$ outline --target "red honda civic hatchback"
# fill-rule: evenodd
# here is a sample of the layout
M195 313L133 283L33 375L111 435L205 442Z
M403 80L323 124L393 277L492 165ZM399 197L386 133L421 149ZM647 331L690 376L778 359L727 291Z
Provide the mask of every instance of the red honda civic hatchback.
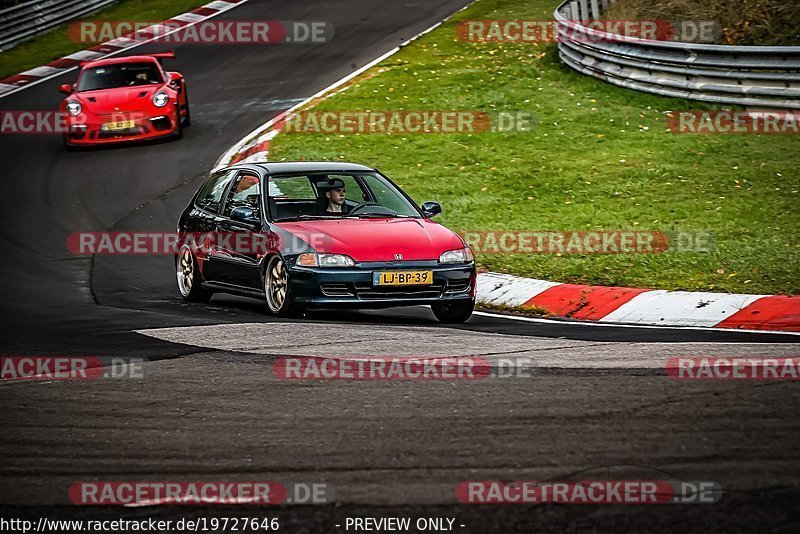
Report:
M66 130L63 135L64 146L68 149L77 147L156 139L168 137L181 137L185 126L191 122L186 82L180 73L163 71L160 61L167 58L174 58L174 53L167 53L112 58L86 62L82 65L76 84L62 84L60 91L69 96L61 103L60 110L66 117Z
M375 169L353 163L315 162L284 162L276 163L240 164L213 172L181 215L177 226L181 236L175 260L178 289L185 300L207 302L215 291L266 299L268 311L277 316L291 316L311 307L332 307L375 308L412 305L430 305L439 321L456 324L468 320L475 306L476 268L472 252L459 235L430 219L442 211L438 203L426 202L420 207L392 181Z

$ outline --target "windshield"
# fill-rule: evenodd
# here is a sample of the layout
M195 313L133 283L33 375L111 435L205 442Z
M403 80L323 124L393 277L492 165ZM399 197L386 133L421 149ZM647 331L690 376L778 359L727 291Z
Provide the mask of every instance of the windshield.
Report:
M154 62L142 62L140 63L124 63L88 68L83 71L78 82L77 91L86 91L124 87L158 84L163 83L163 79L160 70Z
M268 184L268 206L272 220L279 221L306 219L318 219L348 217L359 218L419 218L420 214L411 202L393 185L384 177L376 173L341 173L313 172L287 175L271 175Z

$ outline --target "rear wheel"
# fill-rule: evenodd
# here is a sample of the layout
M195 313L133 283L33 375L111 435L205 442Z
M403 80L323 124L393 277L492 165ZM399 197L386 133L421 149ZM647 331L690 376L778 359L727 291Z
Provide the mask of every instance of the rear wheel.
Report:
M468 300L466 301L459 301L443 303L439 303L431 305L432 310L437 319L442 323L455 324L465 323L472 315L475 305L475 300Z
M207 290L202 287L202 279L197 261L191 249L188 245L183 245L179 251L176 260L176 275L179 290L184 300L192 302L208 302L214 293Z
M273 315L281 317L297 316L302 311L294 303L287 269L284 260L279 256L272 256L269 260L266 267L264 277L264 287L266 298L268 311Z

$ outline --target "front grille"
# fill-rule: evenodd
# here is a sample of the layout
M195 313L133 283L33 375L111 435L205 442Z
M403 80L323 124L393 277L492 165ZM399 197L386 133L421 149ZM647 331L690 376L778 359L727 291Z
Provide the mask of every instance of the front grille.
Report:
M92 137L96 139L108 139L130 137L149 133L149 130L143 126L142 126L124 130L102 131L102 130L92 133Z
M441 295L445 285L441 282L437 282L431 285L421 286L374 286L368 282L360 282L355 285L356 292L358 297L363 300L400 299L439 298Z

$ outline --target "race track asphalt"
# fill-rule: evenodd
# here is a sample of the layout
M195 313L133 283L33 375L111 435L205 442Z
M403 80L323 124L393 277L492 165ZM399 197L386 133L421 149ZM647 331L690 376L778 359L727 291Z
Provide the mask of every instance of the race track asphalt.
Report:
M336 39L324 45L181 46L145 45L135 51L177 50L172 66L189 80L193 123L181 141L68 154L53 135L4 136L0 141L3 194L0 200L0 330L4 355L86 355L148 358L143 380L1 383L0 500L4 517L170 517L279 514L287 532L334 532L347 515L453 516L463 532L593 532L575 521L596 520L606 532L678 532L675 521L689 520L701 528L741 523L782 527L781 533L799 531L800 464L797 460L799 391L797 382L685 382L665 377L663 363L675 356L798 356L797 336L675 329L600 327L565 322L539 323L477 315L464 327L441 327L424 307L368 312L319 312L301 321L273 320L256 300L218 296L207 306L183 303L176 291L171 257L77 257L66 251L66 237L75 231L173 231L177 216L217 158L243 135L281 111L325 87L457 10L465 1L404 3L368 0L313 2L252 0L221 16L230 20L326 20L336 27ZM77 480L149 480L251 479L325 481L335 486L336 505L290 506L274 511L148 507L131 510L68 507L67 488ZM726 490L721 502L711 505L540 507L457 505L454 492L457 482L473 479L552 479L582 472L586 478L713 480ZM491 358L523 354L534 362L533 377L466 382L284 381L273 376L272 362L282 355L467 355ZM0 100L1 110L55 109L61 98L57 86L74 80L74 71Z

